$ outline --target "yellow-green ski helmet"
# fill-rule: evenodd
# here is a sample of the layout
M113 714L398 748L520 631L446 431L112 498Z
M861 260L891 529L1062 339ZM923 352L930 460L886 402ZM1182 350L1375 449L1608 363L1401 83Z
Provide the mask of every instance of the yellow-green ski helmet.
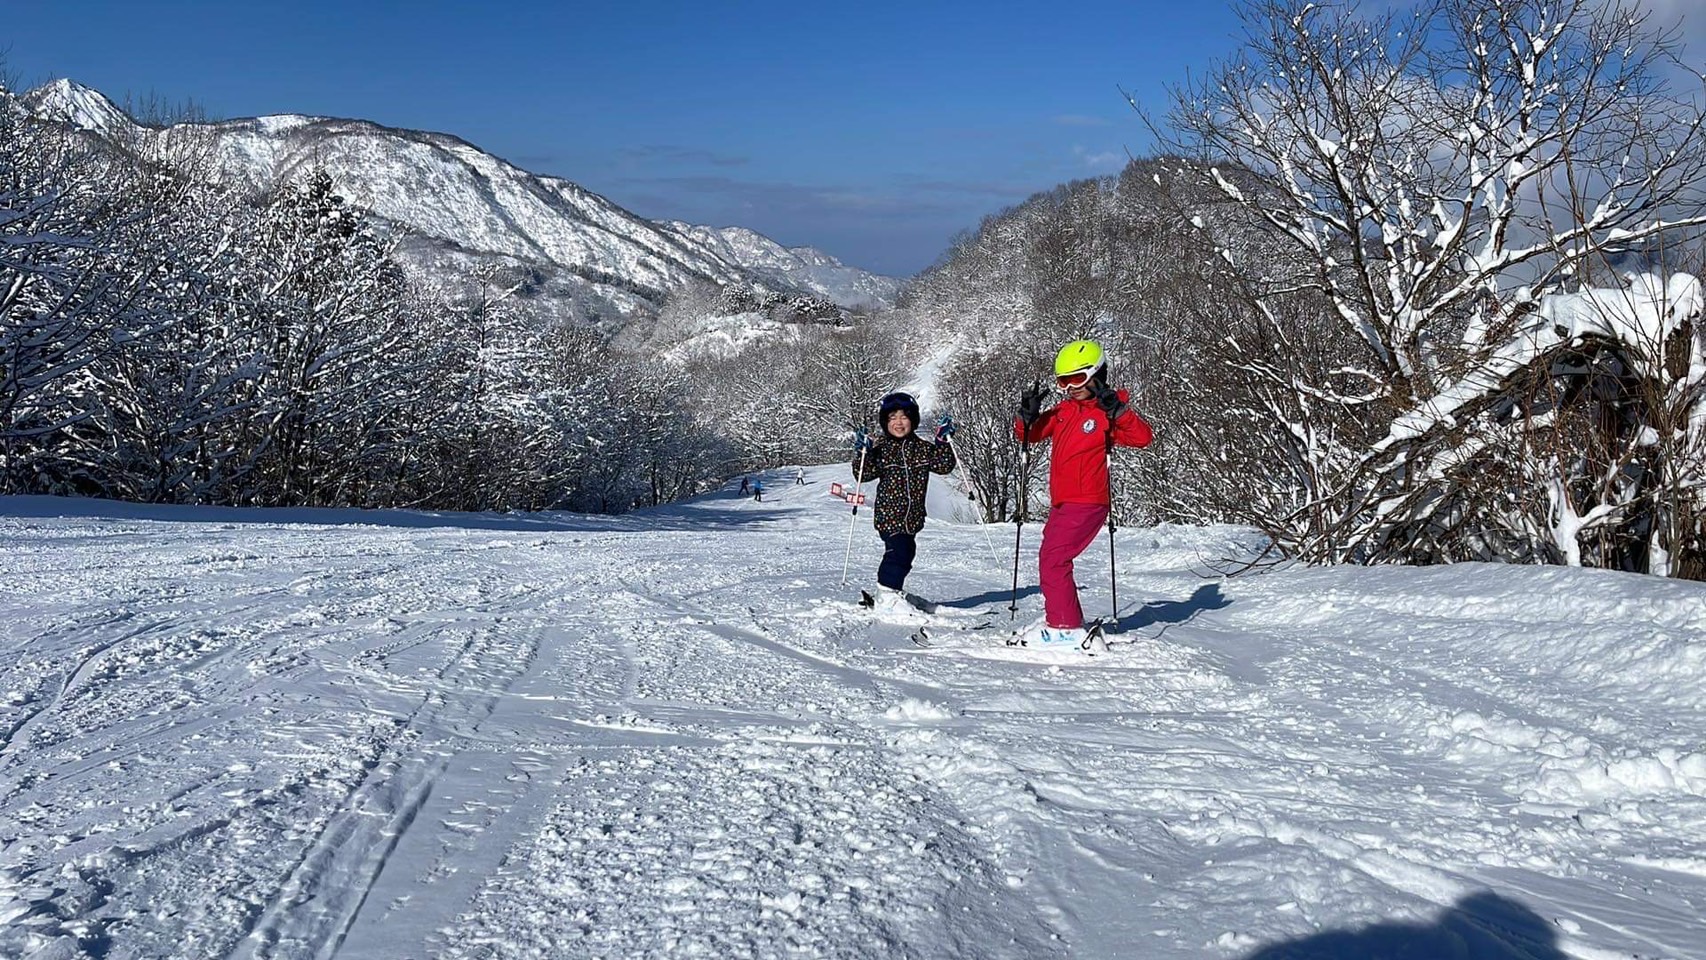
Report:
M1070 376L1081 373L1087 373L1092 376L1106 369L1106 358L1102 348L1097 342L1086 340L1075 340L1064 345L1058 353L1054 363L1054 373L1057 378Z

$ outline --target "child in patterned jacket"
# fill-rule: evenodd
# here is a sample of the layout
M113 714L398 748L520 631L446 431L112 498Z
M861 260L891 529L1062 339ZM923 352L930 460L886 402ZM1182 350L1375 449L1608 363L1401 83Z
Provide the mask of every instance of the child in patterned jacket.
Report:
M921 410L911 395L895 391L880 399L877 419L880 433L875 439L861 433L852 466L860 482L874 480L878 482L873 522L884 543L884 554L878 570L878 587L874 605L879 615L905 618L923 604L903 591L916 554L916 535L924 525L926 498L930 473L948 475L957 463L947 438L953 431L952 421L944 417L932 442L917 436Z

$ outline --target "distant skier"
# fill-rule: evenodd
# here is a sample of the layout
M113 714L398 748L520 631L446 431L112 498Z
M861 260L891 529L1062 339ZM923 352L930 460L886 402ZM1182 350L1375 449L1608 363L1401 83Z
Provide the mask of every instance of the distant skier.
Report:
M752 486L752 491L754 502L762 502L763 487L762 480L754 479Z
M743 497L748 496L750 492L751 485L749 477L743 475L741 480L740 493Z
M795 480L795 485L804 485L806 484L803 466L796 469Z
M1039 385L1023 392L1014 426L1016 436L1025 443L1053 442L1049 476L1050 509L1039 551L1039 578L1046 614L1020 636L1028 644L1083 646L1087 637L1073 573L1073 562L1094 540L1110 513L1109 454L1114 445L1143 448L1152 442L1152 427L1128 407L1129 393L1109 387L1107 360L1099 343L1080 339L1064 345L1054 362L1055 384L1066 396L1055 408L1042 411L1044 389Z
M915 537L925 523L927 491L930 473L948 475L956 465L953 449L946 441L953 428L948 422L931 443L916 435L921 413L915 398L898 391L880 399L877 420L882 435L873 439L861 431L852 466L858 481L878 480L873 523L886 548L877 573L876 611L880 614L907 614L917 607L904 591L904 581L910 572L916 553Z

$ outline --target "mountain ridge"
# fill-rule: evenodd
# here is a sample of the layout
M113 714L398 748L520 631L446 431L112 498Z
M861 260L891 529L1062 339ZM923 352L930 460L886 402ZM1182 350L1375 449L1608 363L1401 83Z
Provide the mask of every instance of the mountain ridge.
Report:
M656 312L671 295L696 285L748 284L771 291L815 294L848 308L891 305L899 282L851 267L814 248L788 248L746 227L715 228L646 219L567 178L532 173L450 133L390 127L371 120L289 114L178 123L161 129L140 124L98 91L69 80L57 80L24 93L19 101L37 118L67 124L135 149L195 135L210 136L212 179L262 191L314 167L325 170L352 201L415 235L406 255L416 271L457 270L451 262L494 262L533 270L544 280L537 289L556 291L534 307L585 322L623 323Z

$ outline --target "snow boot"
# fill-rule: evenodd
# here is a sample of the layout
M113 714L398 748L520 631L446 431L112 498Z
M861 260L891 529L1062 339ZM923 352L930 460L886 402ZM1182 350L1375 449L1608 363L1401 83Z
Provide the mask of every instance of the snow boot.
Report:
M874 593L866 593L862 595L861 604L871 607L874 618L888 622L911 624L924 624L932 622L930 617L921 609L917 601L904 591L878 585ZM865 598L869 598L870 602L865 604Z
M1015 634L1008 645L1047 650L1075 650L1087 652L1103 652L1106 648L1101 639L1099 629L1087 629L1083 626L1070 628L1051 627L1042 619Z

